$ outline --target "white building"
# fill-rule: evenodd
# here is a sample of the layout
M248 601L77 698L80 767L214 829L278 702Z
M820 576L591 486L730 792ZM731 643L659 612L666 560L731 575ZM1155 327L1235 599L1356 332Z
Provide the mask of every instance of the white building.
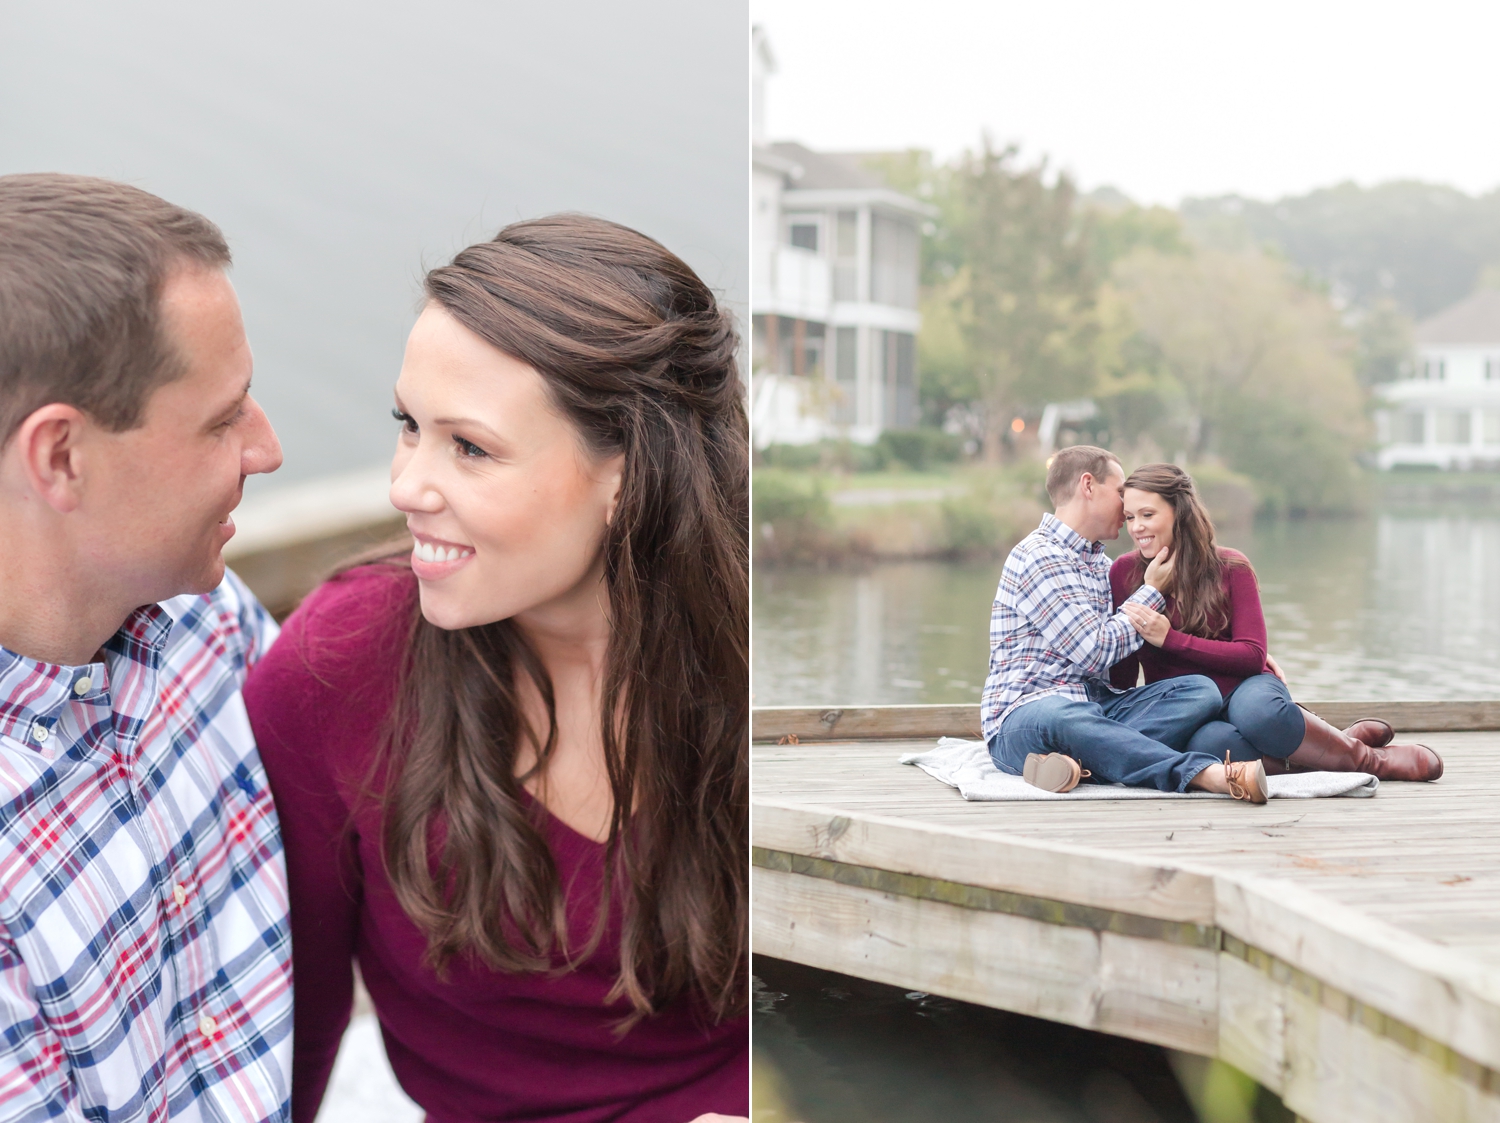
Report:
M752 241L752 415L756 444L809 443L832 435L872 443L883 429L913 427L918 419L915 335L919 328L920 223L932 208L891 189L853 154L818 153L794 143L766 143L764 135L765 83L775 63L761 30L754 31Z
M1410 376L1380 388L1383 407L1376 414L1379 466L1384 469L1405 464L1449 469L1500 466L1500 290L1482 290L1418 325L1415 331L1417 357Z

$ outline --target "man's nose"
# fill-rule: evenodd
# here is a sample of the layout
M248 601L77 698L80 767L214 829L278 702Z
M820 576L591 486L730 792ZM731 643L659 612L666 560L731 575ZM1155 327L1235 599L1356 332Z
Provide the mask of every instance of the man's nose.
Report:
M253 399L246 398L246 406L249 435L242 452L242 475L270 473L278 469L283 464L283 452L278 438L265 413Z

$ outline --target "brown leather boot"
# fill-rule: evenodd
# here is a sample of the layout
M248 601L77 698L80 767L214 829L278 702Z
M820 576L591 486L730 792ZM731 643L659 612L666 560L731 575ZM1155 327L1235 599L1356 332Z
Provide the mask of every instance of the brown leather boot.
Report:
M1394 729L1390 724L1382 720L1373 718L1362 718L1343 730L1343 735L1362 742L1372 748L1380 748L1389 744L1394 736Z
M1417 744L1372 746L1334 727L1304 707L1305 733L1301 745L1283 762L1270 757L1264 758L1267 773L1273 775L1289 772L1328 771L1356 771L1372 774L1383 780L1430 781L1441 777L1444 768L1442 758L1428 746Z

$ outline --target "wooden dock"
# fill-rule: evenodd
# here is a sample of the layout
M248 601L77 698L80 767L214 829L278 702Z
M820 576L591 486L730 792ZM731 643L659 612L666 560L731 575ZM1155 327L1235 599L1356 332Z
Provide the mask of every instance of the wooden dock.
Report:
M897 759L943 735L978 737L976 708L939 706L756 710L753 723L753 921L756 952L839 972L1221 1058L1276 1091L1291 1110L1312 1123L1462 1123L1500 1120L1500 702L1309 704L1332 722L1377 715L1443 753L1447 774L1435 784L1384 783L1375 799L1273 800L1262 808L1220 799L977 803Z

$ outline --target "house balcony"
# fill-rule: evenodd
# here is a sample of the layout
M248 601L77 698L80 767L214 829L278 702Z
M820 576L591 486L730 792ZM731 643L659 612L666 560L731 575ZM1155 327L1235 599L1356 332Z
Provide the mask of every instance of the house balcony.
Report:
M760 259L752 281L752 311L756 314L771 314L819 322L827 322L832 302L832 280L829 262L816 253L796 247L777 245L773 252Z

